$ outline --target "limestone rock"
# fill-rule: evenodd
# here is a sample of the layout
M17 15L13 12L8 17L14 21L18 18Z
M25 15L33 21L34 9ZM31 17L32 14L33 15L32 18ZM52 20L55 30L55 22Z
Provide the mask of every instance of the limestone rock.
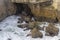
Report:
M24 19L23 21L23 18L18 18L18 22L16 23L23 23Z

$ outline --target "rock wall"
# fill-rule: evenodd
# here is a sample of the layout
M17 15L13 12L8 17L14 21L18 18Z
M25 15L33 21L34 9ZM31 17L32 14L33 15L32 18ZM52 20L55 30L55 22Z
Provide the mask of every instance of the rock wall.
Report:
M0 20L4 19L5 18L10 15L14 15L16 11L16 7L13 3L12 4L10 0L0 0ZM52 0L54 1L53 5L55 8L56 9L60 10L60 1L58 0Z
M0 21L7 17L8 15L12 15L16 13L14 13L15 11L15 6L8 0L0 0Z
M0 21L6 17L7 16L6 12L6 8L4 2L4 0L0 0Z

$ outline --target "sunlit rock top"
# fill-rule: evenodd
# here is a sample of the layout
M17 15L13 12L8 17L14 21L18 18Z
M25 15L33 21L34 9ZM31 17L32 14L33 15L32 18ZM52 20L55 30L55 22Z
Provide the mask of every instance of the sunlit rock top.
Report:
M11 2L22 3L38 3L48 1L52 1L50 0L11 0Z

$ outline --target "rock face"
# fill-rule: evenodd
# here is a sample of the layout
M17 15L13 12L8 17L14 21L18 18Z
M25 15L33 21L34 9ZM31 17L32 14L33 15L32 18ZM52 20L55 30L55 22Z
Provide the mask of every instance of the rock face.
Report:
M56 22L57 12L54 8L53 6L48 6L50 7L46 6L48 7L40 7L39 4L31 4L30 9L31 7L32 14L34 15L35 19L35 20L39 21L43 21L52 22L50 21Z
M15 14L15 8L13 4L12 4L7 0L0 0L0 21L7 17L8 15L12 15Z
M30 15L30 12L32 12L33 16L35 17L36 20L38 19L38 21L42 21L43 20L43 21L51 22L51 21L56 22L56 16L60 22L60 17L59 16L57 17L57 13L56 10L53 10L53 8L52 7L43 8L42 10L40 6L49 6L53 4L51 2L54 2L50 0L49 2L48 0L34 0L32 1L32 0L31 1L29 0L30 3L32 3L32 4L28 4L29 6L26 6L26 5L24 6L25 8L24 8L24 11L29 14L28 15ZM16 6L14 5L14 2L11 3L11 1L15 1L15 0L0 0L0 14L1 16L0 16L0 20L4 19L6 16L13 15L16 13L16 10L17 10ZM37 2L39 3L39 2L41 2L41 4L37 4ZM36 3L36 4L33 4L33 1L34 1L34 3ZM25 2L28 2L28 0L25 1ZM17 0L19 2L19 0ZM49 5L48 3L50 3ZM44 20L45 18L46 20ZM28 10L31 9L31 10ZM29 8L28 7L29 7Z
M13 3L9 0L7 0L3 3L5 3L6 10L8 15L14 15L16 12L16 6L13 4L15 3Z
M6 17L7 16L6 11L6 9L4 5L4 0L0 0L0 21Z
M58 35L59 29L54 26L55 25L49 24L47 28L46 26L46 31L47 35L51 36L55 36Z

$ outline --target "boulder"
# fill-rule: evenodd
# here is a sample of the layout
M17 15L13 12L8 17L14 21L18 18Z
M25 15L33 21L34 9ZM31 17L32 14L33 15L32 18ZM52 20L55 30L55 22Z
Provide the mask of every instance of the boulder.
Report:
M55 36L58 35L59 30L60 29L56 27L52 24L49 24L47 28L46 26L46 30L45 30L47 35L51 36Z
M33 28L31 31L31 34L32 38L40 38L38 37L42 38L43 36L42 32L40 32L37 28Z

